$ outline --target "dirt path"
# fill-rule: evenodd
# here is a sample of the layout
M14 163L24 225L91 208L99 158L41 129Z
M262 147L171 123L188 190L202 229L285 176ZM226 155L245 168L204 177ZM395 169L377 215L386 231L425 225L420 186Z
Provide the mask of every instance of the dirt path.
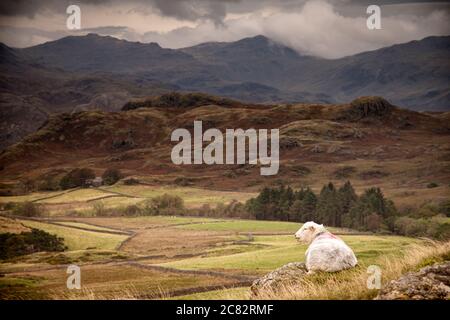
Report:
M92 229L79 226L67 225L62 222L73 222L90 225L87 223L75 221L63 220L51 220L43 218L24 217L20 216L14 216L13 218L20 220L25 220L32 221L49 224L69 228L75 229L92 232L102 233L109 234L122 235L126 235L133 236L134 232L130 231L120 230L102 226L98 226L91 224L93 226L99 227L107 229L112 229L110 230L106 230Z

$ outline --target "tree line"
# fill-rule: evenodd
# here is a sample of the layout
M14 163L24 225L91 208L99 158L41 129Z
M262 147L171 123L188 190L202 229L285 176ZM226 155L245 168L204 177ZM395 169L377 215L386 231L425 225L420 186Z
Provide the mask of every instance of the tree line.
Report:
M265 220L296 221L297 222L314 221L335 227L344 227L372 231L378 230L382 224L388 225L392 223L397 211L393 203L384 196L380 188L368 188L361 196L357 195L351 183L347 181L344 185L338 188L331 182L323 186L318 196L309 188L305 188L295 191L290 187L281 186L273 188L265 187L258 196L247 201L246 209L254 215L256 219Z

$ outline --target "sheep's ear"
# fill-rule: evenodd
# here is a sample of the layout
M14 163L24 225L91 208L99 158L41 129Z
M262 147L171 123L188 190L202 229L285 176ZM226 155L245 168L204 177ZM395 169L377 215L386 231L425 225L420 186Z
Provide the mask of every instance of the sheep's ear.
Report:
M314 226L310 226L308 229L312 231L316 230L315 229L315 227Z

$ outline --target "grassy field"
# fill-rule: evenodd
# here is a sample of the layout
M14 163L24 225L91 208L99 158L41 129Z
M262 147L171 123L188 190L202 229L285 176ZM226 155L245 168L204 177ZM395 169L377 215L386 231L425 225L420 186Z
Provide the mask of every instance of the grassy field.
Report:
M63 238L66 245L70 251L75 250L99 249L106 250L113 250L123 241L128 237L123 235L109 234L80 230L72 228L33 221L23 221L23 224L28 227L33 228L40 229Z
M248 250L229 255L206 257L198 257L160 264L163 266L181 269L200 270L241 270L244 272L250 272L263 273L268 272L292 261L304 261L304 256L307 246L302 244L297 243L293 236L256 236L253 241L248 244ZM341 238L352 247L359 260L360 265L369 265L375 262L378 257L389 253L400 254L402 250L417 241L408 238L400 237L392 237L349 235ZM260 249L255 250L255 246Z
M183 217L155 216L151 217L77 218L61 218L54 221L57 225L34 221L18 220L10 224L16 228L21 225L41 229L64 238L69 250L62 253L37 253L1 262L0 270L5 276L0 278L0 298L65 298L69 299L152 298L187 299L250 299L249 282L242 278L253 279L290 262L303 261L306 245L298 243L292 235L299 228L299 223ZM409 249L426 242L406 237L357 234L348 234L348 230L333 229L353 248L359 261L359 271L371 264L381 264L388 257L401 261ZM73 293L65 288L65 266L72 262L82 267L82 291ZM131 232L130 236L105 233L119 229ZM86 228L90 231L77 229Z
M0 295L1 299L19 298L24 299L36 298L99 299L123 298L216 299L250 299L249 281L290 262L303 260L307 246L296 241L293 235L300 227L300 223L236 219L175 216L97 217L91 215L95 203L102 202L106 208L122 207L140 202L166 193L182 197L187 207L195 208L205 204L227 203L233 200L244 201L253 196L253 193L214 191L191 187L178 187L128 186L118 185L97 189L80 189L67 192L49 192L13 197L0 197L0 203L30 201L42 204L48 213L43 221L0 219L0 232L23 232L35 227L63 238L68 250L60 253L40 252L0 262ZM403 261L411 248L427 243L423 240L394 236L356 233L354 230L330 228L332 232L339 235L354 250L359 262L357 279L365 277L361 270L371 264L383 264L387 256L396 261ZM75 293L65 288L66 266L74 263L82 267L82 290ZM356 285L358 294L362 298L366 293ZM349 277L344 274L344 281L337 287L345 286ZM79 216L66 214L74 210L83 214ZM396 197L411 197L398 193ZM328 297L329 291L320 293ZM306 298L298 293L295 297ZM342 293L343 297L352 298Z
M185 198L187 203L200 203L202 204L207 203L228 202L234 199L240 201L244 201L253 196L253 193L209 190L200 188L190 187L166 186L143 186L141 185L137 186L116 185L104 188L106 190L140 197L149 198L161 195L167 193Z
M99 189L94 188L70 190L66 191L42 192L37 192L22 196L0 196L0 204L25 202L30 201L43 205L48 213L52 216L63 216L69 211L77 211L79 214L87 216L92 215L93 207L96 203L102 203L105 208L115 208L124 207L137 204L143 201L165 194L169 194L179 196L183 199L186 207L191 208L199 207L204 204L208 204L214 206L220 203L226 204L233 200L244 202L255 195L254 193L223 191L219 191L190 187L166 186L149 186L145 185L131 186L118 184L113 186L106 186Z
M65 226L78 228L87 229L94 231L99 231L114 232L117 230L109 228L95 225L91 224L81 223L83 222L65 221L58 221L54 223L56 223L59 225Z
M245 233L289 233L293 234L301 227L301 223L293 222L271 221L262 221L239 219L230 219L212 224L194 224L187 226L179 226L178 228L195 230L216 231L223 231ZM329 228L330 231L341 234L344 233L354 232L356 231L339 228Z

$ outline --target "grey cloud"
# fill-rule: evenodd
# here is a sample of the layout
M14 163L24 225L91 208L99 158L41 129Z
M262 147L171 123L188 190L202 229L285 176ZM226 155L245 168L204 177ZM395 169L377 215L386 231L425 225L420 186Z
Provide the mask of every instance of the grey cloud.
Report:
M163 15L186 20L209 19L216 22L222 20L228 12L241 13L249 13L267 6L290 10L300 9L307 0L130 0L126 2L136 6L144 10L147 5L160 11ZM2 0L0 3L0 15L7 16L25 16L32 17L36 14L44 11L51 12L63 12L66 7L71 4L77 4L81 5L86 4L94 6L109 5L111 4L118 5L125 3L119 0L78 0L75 2L72 0ZM366 6L370 4L388 5L393 4L422 3L450 3L450 0L430 0L426 1L422 0L328 0L333 4L347 6Z
M103 35L108 35L132 41L157 42L163 47L177 48L189 46L209 41L233 41L246 37L262 34L294 49L301 53L331 58L336 58L407 41L419 39L432 35L450 35L448 21L450 17L449 3L399 5L397 1L380 1L386 5L382 10L382 30L370 31L366 28L366 14L364 8L350 0L306 1L283 0L279 1L263 0L229 0L223 1L203 0L174 0L170 1L154 0L132 0L144 9L158 10L161 14L179 19L199 21L192 27L185 27L166 32L155 31L138 33L127 25L119 26L109 25L69 32L65 30L47 32L36 29L22 28L0 27L0 41L12 46L21 47L30 46L50 40L54 40L70 34L80 35L91 32ZM275 5L272 15L263 16L257 12L258 8L268 8ZM248 16L224 19L226 12L241 13L249 13ZM81 1L85 3L95 3L99 6L113 0ZM118 10L124 8L117 5ZM145 16L151 11L141 14ZM143 12L137 9L133 12ZM151 3L151 7L144 5Z

